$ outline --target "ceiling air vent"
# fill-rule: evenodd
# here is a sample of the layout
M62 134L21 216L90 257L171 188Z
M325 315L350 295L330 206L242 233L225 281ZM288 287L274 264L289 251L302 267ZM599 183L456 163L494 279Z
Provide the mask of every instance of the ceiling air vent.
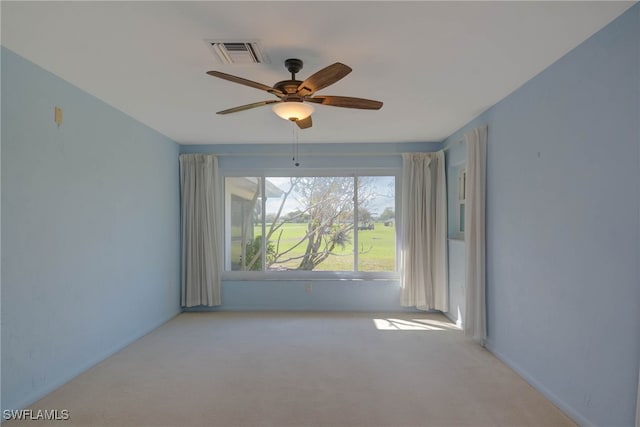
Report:
M263 63L269 63L268 59L260 47L257 41L225 41L205 40L212 50L219 61L224 64L240 64Z

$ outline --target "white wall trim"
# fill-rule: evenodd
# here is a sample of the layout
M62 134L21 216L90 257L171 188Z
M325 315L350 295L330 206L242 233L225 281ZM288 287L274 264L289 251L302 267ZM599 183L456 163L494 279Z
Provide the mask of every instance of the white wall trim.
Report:
M101 356L95 357L83 364L76 367L75 372L70 375L66 375L51 382L48 386L41 389L16 404L14 408L2 408L2 410L9 409L15 410L24 409L75 378L113 355L154 330L161 326L181 313L178 309L168 317L139 332L132 337L126 339L118 344L114 345Z
M493 344L489 338L485 343L485 348L501 361L512 369L534 388L543 395L556 406L581 427L598 427L586 419L582 415L535 379L527 372L515 363L509 358L495 349Z

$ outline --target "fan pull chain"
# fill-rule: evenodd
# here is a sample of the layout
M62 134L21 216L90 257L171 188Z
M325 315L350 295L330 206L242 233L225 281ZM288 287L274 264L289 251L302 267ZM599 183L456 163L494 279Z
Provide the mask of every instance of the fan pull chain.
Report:
M296 167L300 166L299 159L298 151L299 143L299 138L298 127L296 123L292 121L292 131L293 133L292 138L293 142L292 147L292 159Z

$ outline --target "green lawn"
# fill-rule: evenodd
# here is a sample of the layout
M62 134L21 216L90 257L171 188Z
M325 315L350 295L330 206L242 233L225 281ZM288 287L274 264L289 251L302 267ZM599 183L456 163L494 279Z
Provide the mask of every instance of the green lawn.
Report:
M358 235L359 241L358 245L359 271L395 271L395 227L386 227L381 223L376 223L374 230L360 230ZM353 232L350 236L351 242L342 249L334 250L335 254L331 256L317 267L314 271L353 271ZM277 246L279 236L279 247L278 252L282 253L300 241L305 234L307 228L307 224L286 224L272 236L271 241ZM300 256L304 254L306 247L306 241L287 254L286 258ZM277 265L281 267L292 268L297 268L299 260L291 260ZM262 227L255 227L255 236L260 235ZM279 235L281 229L283 234Z

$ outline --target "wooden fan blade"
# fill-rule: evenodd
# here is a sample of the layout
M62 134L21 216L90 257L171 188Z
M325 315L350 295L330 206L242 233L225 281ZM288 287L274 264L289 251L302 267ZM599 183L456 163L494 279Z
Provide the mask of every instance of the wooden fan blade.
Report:
M311 98L306 98L305 101L324 105L348 108L363 109L378 110L383 106L383 102L360 98L337 96L318 96Z
M301 120L297 120L295 123L297 124L300 129L306 129L311 127L312 125L312 120L311 116L309 116L306 118Z
M245 105L236 107L221 111L217 112L217 114L226 114L233 113L250 109L270 104L282 102L283 101L277 100L270 100L266 101L263 101Z
M271 93L277 96L284 96L285 94L279 90L275 88L256 82L236 76L224 73L217 71L208 71L207 74L216 77L230 81L236 83L251 87Z
M300 96L309 96L317 91L330 85L336 82L349 74L352 70L351 68L341 63L335 63L315 73L305 80L298 86L296 94Z

